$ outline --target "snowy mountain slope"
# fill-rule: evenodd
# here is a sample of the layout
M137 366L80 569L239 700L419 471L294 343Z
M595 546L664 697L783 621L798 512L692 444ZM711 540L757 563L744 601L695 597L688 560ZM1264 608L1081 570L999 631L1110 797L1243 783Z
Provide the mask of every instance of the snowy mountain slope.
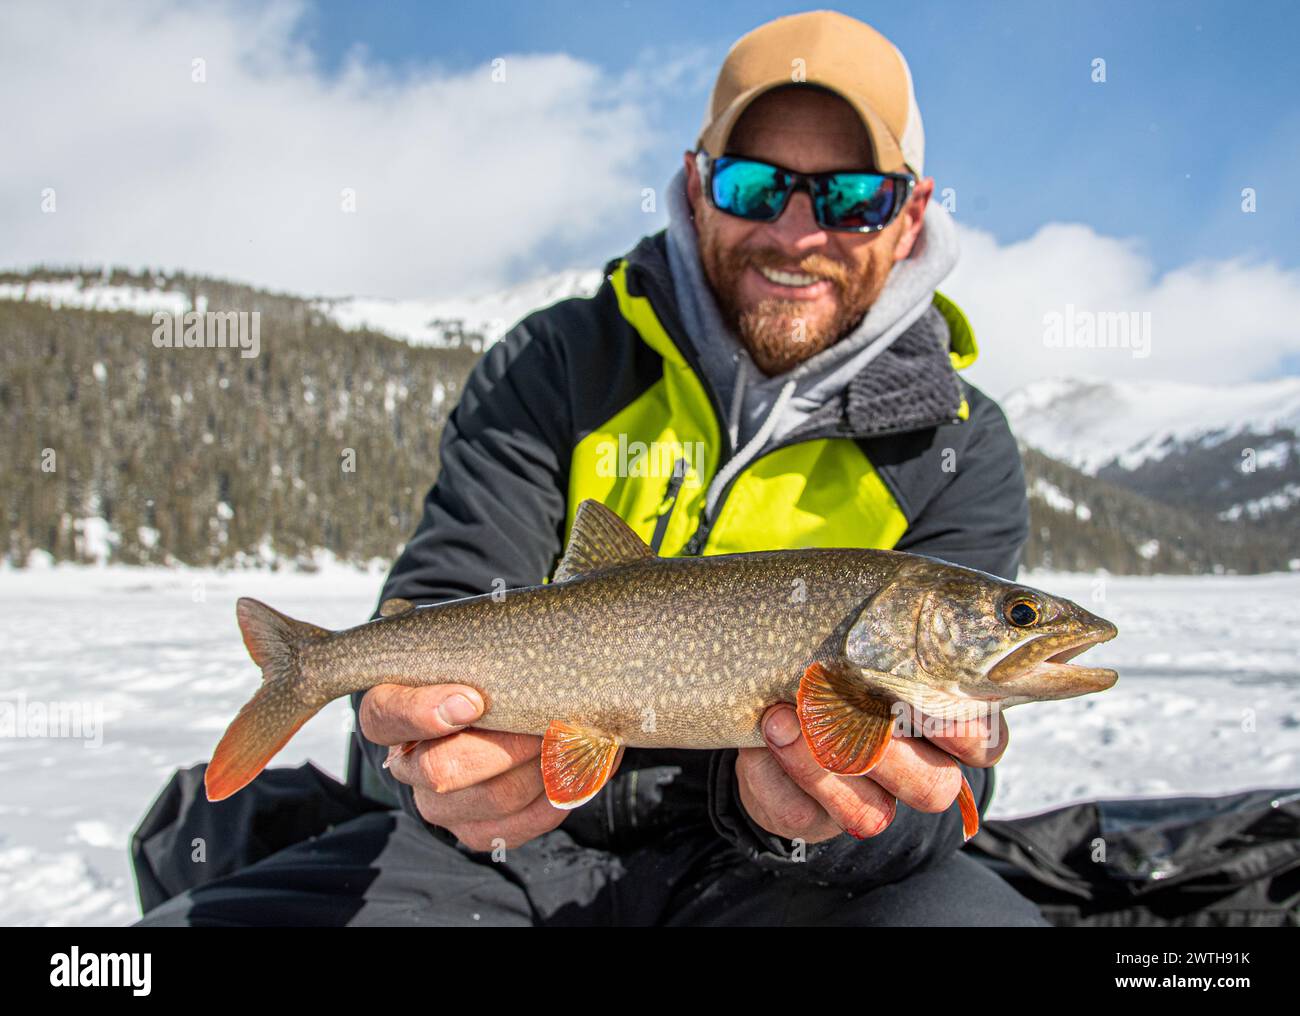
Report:
M1024 559L1034 567L1083 572L1100 569L1113 574L1207 574L1300 571L1300 547L1283 532L1226 519L1216 519L1204 510L1169 502L1106 476L1091 476L1026 445L1021 450L1028 490L1031 526Z
M1046 454L1094 475L1112 463L1130 471L1194 444L1210 448L1240 434L1266 435L1278 431L1300 431L1300 376L1271 381L1227 386L1206 386L1178 383L1125 383L1070 379L1048 379L1025 386L1003 399L1003 407L1017 437Z
M307 306L346 330L368 329L416 344L457 344L464 340L489 346L529 312L568 298L591 296L603 280L601 269L575 269L548 275L502 290L463 297L398 300L362 297L318 298L307 301ZM11 273L0 281L0 300L41 303L54 308L118 311L151 314L159 310L179 315L193 309L191 294L196 287L202 294L206 280L189 280L184 277L115 271L71 271L43 272L41 278L22 278ZM204 309L204 296L197 296L198 310Z
M1241 523L1294 537L1300 527L1300 376L1264 382L1217 387L1167 383L1126 383L1055 379L1034 383L1013 393L1003 403L1013 429L1023 443L1082 472L1175 507L1229 523Z
M327 299L315 301L311 304L346 330L366 328L419 344L448 342L465 336L480 336L485 346L497 341L515 323L532 311L568 298L591 296L598 289L603 276L599 269L566 271L534 280L497 292L463 298L420 300L394 300L365 298Z
M107 276L77 274L61 279L24 281L0 281L0 300L42 303L55 309L68 308L113 311L121 310L149 314L159 310L180 315L191 309L186 294L182 291L168 288L168 281L160 276L152 286L116 284L106 281Z
M1023 445L1035 529L1026 562L1082 570L1102 567L1119 574L1286 571L1300 555L1300 377L1271 382L1218 388L1181 384L1123 384L1077 379L1040 381L1014 392L1003 404ZM92 321L85 311L110 310L126 315L205 308L260 309L268 331L303 358L300 367L280 363L278 384L291 397L280 407L296 421L321 414L320 396L353 382L388 389L394 383L382 370L412 371L421 355L463 357L452 364L422 364L422 383L404 388L433 400L438 418L447 410L442 401L481 349L529 312L567 297L591 295L602 281L598 269L561 272L498 292L443 300L306 299L209 278L153 271L36 269L26 273L0 272L0 327L17 338L37 330L62 346L67 364L77 360L94 384L77 390L89 400L96 390L111 394L139 373L151 347L141 347L132 330L143 326L123 320ZM385 454L409 445L411 433L432 438L417 422L392 420L404 407L343 394L322 423L370 434ZM128 524L113 524L118 550L109 559L154 562L148 518L158 510L156 500ZM207 363L170 358L171 383L198 394L214 382ZM243 399L245 411L259 411L258 393L242 386L219 394L222 415ZM82 362L83 347L69 336L95 331L104 353ZM305 532L287 552L293 562L314 555L316 538ZM365 329L425 348L384 351L380 335L347 335ZM338 545L330 548L338 557L369 559L379 549ZM339 357L319 358L325 346L361 358L349 369L339 367ZM93 505L68 513L69 529L98 516ZM208 440L189 416L176 422L195 440ZM425 481L420 460L408 464L412 490ZM133 426L130 419L100 420L104 432ZM250 554L265 543L265 532L245 543ZM78 560L86 558L71 530L68 542ZM202 489L199 504L214 503L218 492ZM290 447L315 440L302 433L287 441ZM210 560L190 546L189 564ZM20 540L20 558L40 527ZM243 505L243 522L256 521L250 505ZM92 412L115 413L112 401ZM393 514L405 518L405 502Z

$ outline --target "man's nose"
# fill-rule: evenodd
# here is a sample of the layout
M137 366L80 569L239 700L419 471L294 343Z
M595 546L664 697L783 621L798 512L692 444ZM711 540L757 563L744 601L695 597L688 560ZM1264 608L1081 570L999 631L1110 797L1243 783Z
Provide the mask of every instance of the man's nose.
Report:
M768 227L772 238L786 249L804 252L827 244L830 238L827 232L816 222L811 198L803 189L792 194L781 216Z

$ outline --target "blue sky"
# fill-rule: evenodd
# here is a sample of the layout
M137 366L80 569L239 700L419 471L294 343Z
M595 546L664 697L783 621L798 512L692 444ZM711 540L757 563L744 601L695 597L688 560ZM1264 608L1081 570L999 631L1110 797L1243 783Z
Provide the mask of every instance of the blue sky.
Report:
M911 63L927 133L927 172L957 193L958 218L1007 242L1022 240L1048 221L1084 222L1103 234L1135 238L1159 270L1202 258L1266 258L1290 267L1300 264L1300 186L1300 73L1294 51L1300 36L1300 2L1265 0L1247 5L1224 2L1088 2L938 0L909 4L844 2L836 8L872 23L899 45ZM662 2L580 3L485 0L429 3L393 0L378 3L324 2L306 17L301 30L327 70L337 68L346 52L360 43L372 59L400 68L437 63L461 71L503 54L564 52L616 74L639 62L649 68L679 52L698 55L701 73L672 83L651 113L658 138L643 170L648 179L664 179L698 129L712 69L736 37L766 19L810 7L751 0L741 3ZM1258 212L1242 214L1240 192L1245 186L1257 189ZM1107 82L1095 85L1089 78L1094 57L1106 59Z

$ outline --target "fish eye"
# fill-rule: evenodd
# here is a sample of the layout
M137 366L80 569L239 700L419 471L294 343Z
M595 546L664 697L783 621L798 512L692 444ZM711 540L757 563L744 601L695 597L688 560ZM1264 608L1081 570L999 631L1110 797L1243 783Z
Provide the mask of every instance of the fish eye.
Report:
M1016 627L1025 628L1034 626L1039 622L1041 614L1038 605L1032 600L1022 598L1011 601L1004 610L1004 615L1009 623Z

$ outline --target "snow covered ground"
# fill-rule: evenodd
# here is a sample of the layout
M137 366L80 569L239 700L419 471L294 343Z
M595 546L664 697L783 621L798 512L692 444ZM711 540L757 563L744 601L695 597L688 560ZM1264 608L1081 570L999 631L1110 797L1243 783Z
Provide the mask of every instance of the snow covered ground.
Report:
M1042 573L1023 577L1032 585L1069 598L1117 623L1119 638L1088 653L1087 662L1117 669L1120 683L1101 695L1015 707L1006 713L1011 734L1008 752L997 770L997 792L990 814L1001 818L1041 811L1071 801L1107 797L1219 794L1256 787L1300 787L1300 575L1121 578Z
M25 692L27 713L35 703L82 706L82 718L103 720L99 737L65 737L0 737L0 924L124 924L139 915L127 852L130 834L174 770L206 759L233 714L257 686L258 671L247 656L234 619L234 600L243 594L261 598L292 615L337 628L368 618L384 578L336 566L315 574L64 567L40 571L0 571L0 703ZM307 759L341 779L352 711L340 700L307 723L276 762L293 766Z
M344 626L369 616L383 577L332 567L312 575L64 567L24 572L0 571L0 703L21 703L29 720L49 706L81 724L75 736L0 736L0 924L124 924L138 916L127 852L129 835L174 769L203 760L258 680L235 628L233 604L237 595L254 595L296 616L329 626ZM1118 622L1122 636L1088 656L1120 670L1120 684L1102 696L1016 708L1007 713L1013 741L1001 766L993 814L1002 818L1092 797L1223 793L1255 786L1300 786L1300 576L1099 579L1084 575L1037 575L1033 584L1073 598ZM285 766L308 759L341 777L351 714L344 703L334 703L300 732L276 761Z

